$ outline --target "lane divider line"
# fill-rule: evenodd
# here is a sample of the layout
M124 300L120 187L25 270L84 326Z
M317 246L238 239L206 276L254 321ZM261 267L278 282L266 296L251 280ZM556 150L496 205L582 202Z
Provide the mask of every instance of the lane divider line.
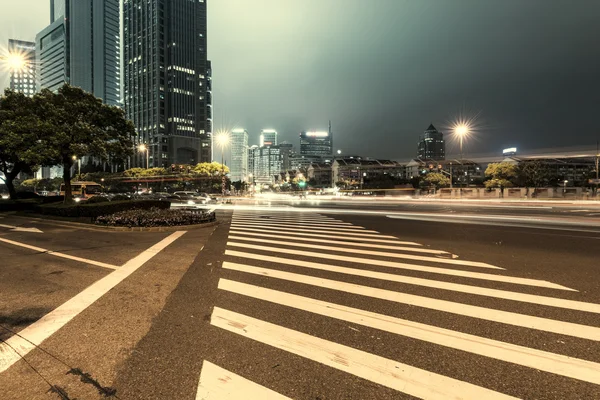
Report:
M87 264L98 266L104 268L115 270L119 268L118 266L101 262L83 258L59 252L56 252L42 248L22 243L7 239L0 238L0 242L2 242L13 245L29 249L37 252L67 259Z
M116 270L97 281L58 307L27 327L0 344L0 373L2 373L53 334L129 276L157 254L183 235L187 231L176 231L130 260Z

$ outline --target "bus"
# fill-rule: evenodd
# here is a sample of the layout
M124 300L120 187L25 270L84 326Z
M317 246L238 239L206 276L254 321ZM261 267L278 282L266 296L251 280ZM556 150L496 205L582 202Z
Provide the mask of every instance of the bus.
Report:
M102 186L96 182L86 181L79 182L71 182L71 188L73 197L76 197L82 199L88 199L98 194L102 193ZM65 195L65 188L63 183L60 188L60 195L63 196Z

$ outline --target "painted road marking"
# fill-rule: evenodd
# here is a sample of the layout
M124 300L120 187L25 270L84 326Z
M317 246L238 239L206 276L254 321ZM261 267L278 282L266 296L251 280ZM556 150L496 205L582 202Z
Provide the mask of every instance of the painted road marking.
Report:
M0 224L0 227L11 229L11 231L16 232L20 232L39 233L43 233L42 231L37 228L34 227L30 228L26 228L8 225Z
M0 344L0 373L2 373L66 324L143 265L165 248L187 232L185 231L177 231L141 253L110 274L99 280L54 310L44 316L39 320L30 325Z
M13 245L29 249L35 251L53 256L59 257L88 264L110 269L115 270L120 267L113 265L79 257L59 252L56 252L38 247L14 241L2 238L0 238L0 242L2 242Z
M382 235L375 231L368 231L364 230L359 233L355 231L337 231L321 229L316 230L310 229L303 229L295 227L293 230L296 232L304 232L318 234L324 233L342 235L346 236L371 237L381 238L396 239L396 236ZM232 222L230 226L236 228L240 227L255 228L259 228L269 230L279 230L278 225L269 226L265 224L252 224L240 223Z
M270 302L360 325L468 352L479 355L504 361L600 385L600 364L575 358L534 349L424 324L336 304L229 280L220 279L218 286L219 289Z
M334 251L345 253L351 253L363 255L370 255L391 258L396 258L412 260L472 267L486 268L491 269L504 269L487 263L453 259L422 256L400 253L382 252L358 249L350 247L341 247L327 246L312 244L307 244L295 242L287 242L283 243L277 240L260 239L244 237L229 236L229 239L242 240L246 241L282 245L304 248ZM318 253L310 253L317 257L324 257L324 254ZM239 244L231 242L234 246ZM287 253L291 250L284 249ZM339 258L337 255L333 257ZM269 251L272 248L268 247ZM263 248L262 250L267 250Z
M382 249L413 252L431 254L439 254L437 255L450 254L447 252L442 250L438 250L419 247L404 247L397 245L396 246L368 243L361 243L357 242L349 243L340 242L339 240L335 240L319 238L313 238L307 237L299 238L282 234L253 233L235 230L237 228L231 228L229 239L234 239L234 235L245 235L272 238L278 238L282 240L288 240L292 241L296 240L321 243L326 243L342 245L360 246L364 247ZM335 239L335 237L327 236L328 237Z
M237 227L230 228L239 231L252 232L278 233L295 236L301 236L300 240L304 237L312 237L333 238L339 241L346 241L350 243L370 242L394 244L401 245L422 246L420 243L386 239L374 239L370 237L363 237L363 235L359 238L348 236L345 234L339 235L333 235L331 234L325 235L310 233L300 233L295 231L291 231L271 229L260 229Z
M426 399L446 399L450 398L461 399L515 399L513 397L465 382L434 373L333 342L253 318L221 308L215 307L212 314L211 321L212 325L242 336L306 358L359 377L413 396Z
M292 228L310 227L311 229L323 231L325 230L332 231L353 232L357 232L378 233L377 231L367 230L363 227L353 226L338 227L324 226L317 226L310 224L303 224L297 223L293 224L289 223L280 223L265 221L259 221L255 222L245 221L238 222L236 221L232 221L232 224L236 224L240 223L245 225L258 226L270 226Z
M250 399L265 400L291 400L291 399L267 388L222 368L205 360L204 359L203 363L196 396L195 400L246 400Z
M435 288L513 300L559 307L558 301L566 308L591 312L600 313L600 304L588 303L542 296L525 294L501 290L440 281L379 272L305 261L294 259L282 258L249 253L226 250L225 255L244 258L249 258L255 260L296 266L364 277ZM572 291L572 289L546 281L514 277L501 277L503 282L538 287L566 290ZM466 273L459 276L470 276L466 274L479 274L463 271L457 271ZM494 275L490 276L499 277Z
M267 218L261 217L242 217L234 215L232 219L233 220L242 222L246 221L261 222L267 222L290 223L300 223L312 225L312 224L345 227L350 227L354 225L348 222L336 221L325 221L321 219L314 219L306 220L306 219L271 217Z
M600 328L591 326L555 320L483 307L414 295L338 281L275 270L232 263L223 263L223 268L305 284L393 302L411 305L480 319L549 332L596 341L600 341Z

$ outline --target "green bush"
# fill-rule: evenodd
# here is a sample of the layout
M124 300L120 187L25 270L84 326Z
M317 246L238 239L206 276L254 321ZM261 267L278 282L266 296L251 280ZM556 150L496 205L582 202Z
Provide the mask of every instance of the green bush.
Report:
M164 209L170 208L170 202L159 200L128 200L126 201L115 201L92 204L48 204L35 207L35 211L45 215L50 215L64 217L71 217L75 218L86 217L95 218L101 216L108 215L127 210L136 209L148 210L153 208Z
M0 212L15 211L26 211L33 210L39 203L38 199L9 200L4 200L0 199Z
M121 194L117 194L111 198L111 201L120 201L131 200L131 198L129 196Z
M149 210L139 209L124 211L105 216L101 216L96 219L96 224L100 224L110 226L137 227L151 227L174 226L200 224L215 221L215 213L199 210L172 210L153 208Z

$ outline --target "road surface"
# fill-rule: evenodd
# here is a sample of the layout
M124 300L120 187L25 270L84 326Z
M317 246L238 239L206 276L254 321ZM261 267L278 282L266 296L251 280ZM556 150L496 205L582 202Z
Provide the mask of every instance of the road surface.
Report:
M594 211L572 212L549 209L480 208L442 205L404 208L365 205L358 208L304 204L223 207L219 212L220 225L182 233L129 233L117 234L46 225L34 220L20 226L39 228L44 233L0 231L0 252L7 261L1 270L0 289L12 294L9 303L0 298L3 316L12 311L12 319L2 318L3 341L14 341L15 333L45 321L39 318L90 287L123 271L130 273L27 353L0 373L0 392L8 399L102 398L137 399L355 399L466 398L600 399L600 284L598 280L600 235ZM76 256L78 261L6 242L8 240ZM45 307L19 322L20 310L33 309L43 299ZM17 218L5 217L0 223L16 227ZM64 273L52 274L54 268L65 269ZM500 218L518 216L520 221Z

